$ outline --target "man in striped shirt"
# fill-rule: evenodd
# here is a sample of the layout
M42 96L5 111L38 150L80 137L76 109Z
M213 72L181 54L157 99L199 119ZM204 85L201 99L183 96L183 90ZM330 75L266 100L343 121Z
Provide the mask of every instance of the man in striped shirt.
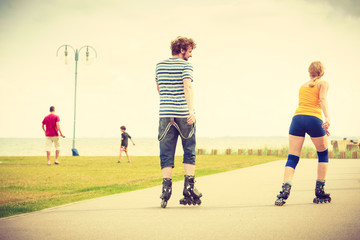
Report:
M171 195L171 190L172 182L171 178L174 165L174 159L178 136L181 135L182 144L184 153L183 160L185 175L184 191L183 192L184 198L180 200L180 204L201 204L201 195L194 186L195 162L195 147L196 143L195 134L195 117L193 103L193 90L192 86L193 76L193 68L188 60L192 55L192 50L197 46L191 38L179 37L171 42L172 57L161 62L156 65L156 79L157 89L160 96L159 127L160 155L160 160L163 177L163 188L161 197L163 200L161 206L165 208Z

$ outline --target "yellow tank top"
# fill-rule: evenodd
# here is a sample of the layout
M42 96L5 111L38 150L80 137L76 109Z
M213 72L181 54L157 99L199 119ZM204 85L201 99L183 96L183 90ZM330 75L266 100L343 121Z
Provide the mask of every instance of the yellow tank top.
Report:
M319 90L316 84L313 88L309 87L302 86L299 91L299 105L295 113L295 115L307 115L314 116L322 120L322 115L320 102L319 95Z

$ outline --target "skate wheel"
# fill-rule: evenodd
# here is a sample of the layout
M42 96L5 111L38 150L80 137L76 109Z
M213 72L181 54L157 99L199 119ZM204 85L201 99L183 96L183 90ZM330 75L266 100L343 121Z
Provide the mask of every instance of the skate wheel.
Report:
M162 208L166 208L167 204L167 201L166 200L162 200L161 205Z
M180 202L181 205L185 205L185 207L188 203L187 199L185 198L183 199L181 199Z
M275 205L278 206L283 206L285 203L286 202L282 199L278 199L275 201Z
M329 204L331 202L331 198L329 198L328 200Z
M316 198L314 198L313 201L313 203L318 204L319 202L320 201Z

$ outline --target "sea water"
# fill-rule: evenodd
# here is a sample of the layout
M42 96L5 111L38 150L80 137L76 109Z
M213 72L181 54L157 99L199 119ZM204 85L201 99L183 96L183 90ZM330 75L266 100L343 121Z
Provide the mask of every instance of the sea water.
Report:
M226 137L210 138L198 137L196 147L199 149L204 149L206 153L210 153L212 149L217 149L219 154L225 153L225 149L232 148L235 152L238 149L256 149L267 148L276 149L288 146L288 137ZM0 138L0 156L40 156L45 155L45 138ZM75 147L81 156L116 156L119 154L120 144L120 139L116 138L80 138L75 140ZM159 156L159 141L155 138L134 138L135 146L129 140L128 153L132 156ZM71 156L72 142L71 138L60 138L61 150L60 154L63 156ZM179 137L176 153L176 155L183 155L182 150L181 141ZM307 137L303 146L312 146L311 140Z

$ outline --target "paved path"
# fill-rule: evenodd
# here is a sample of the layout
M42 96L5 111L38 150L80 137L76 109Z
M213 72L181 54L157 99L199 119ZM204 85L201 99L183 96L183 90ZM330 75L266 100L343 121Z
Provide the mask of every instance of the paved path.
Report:
M294 181L294 185L288 202L282 207L274 206L275 197L280 189L285 161L279 161L224 173L203 177L197 179L197 186L204 194L202 206L182 206L178 204L182 190L182 182L178 182L173 185L173 195L166 209L161 209L159 196L161 190L160 186L142 190L85 201L28 214L21 215L0 220L0 239L31 239L42 240L71 239L134 239L138 240L147 239L194 239L198 240L205 239L278 239L360 239L360 160L331 160L326 188L331 194L333 201L329 204L317 205L313 203L317 160L302 159L298 166Z

